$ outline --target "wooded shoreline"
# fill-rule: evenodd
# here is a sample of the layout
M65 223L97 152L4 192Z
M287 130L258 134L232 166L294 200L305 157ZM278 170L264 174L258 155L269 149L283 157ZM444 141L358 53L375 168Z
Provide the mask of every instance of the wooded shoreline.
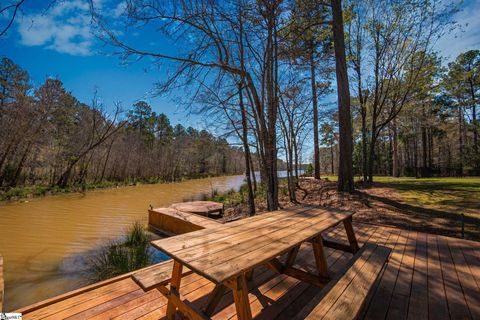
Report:
M42 185L26 186L13 188L7 191L0 191L0 206L2 203L15 202L20 202L25 201L28 199L39 198L64 194L79 193L84 193L89 191L100 190L129 187L145 185L166 184L178 183L192 180L232 176L230 175L213 175L197 176L199 175L192 177L183 177L178 180L172 181L167 181L159 179L157 180L152 180L134 179L121 182L115 181L104 181L97 183L92 183L84 185L70 186L63 188L56 186L46 186Z

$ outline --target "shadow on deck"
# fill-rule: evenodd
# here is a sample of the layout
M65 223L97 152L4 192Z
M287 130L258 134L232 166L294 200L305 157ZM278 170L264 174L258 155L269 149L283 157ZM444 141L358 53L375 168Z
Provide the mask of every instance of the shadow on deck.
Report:
M361 318L368 319L386 319L406 318L415 319L480 319L480 243L401 229L365 224L353 224L360 244L370 241L385 245L393 249L389 261L367 302ZM167 301L156 289L145 293L133 280L130 273L123 276L100 283L18 310L23 313L24 319L117 319L158 319L164 317ZM320 289L285 275L279 275L264 266L255 270L249 294L249 298L253 315L257 319L291 319ZM198 275L190 274L182 279L181 294L200 307L205 304L208 294L214 289L214 284ZM230 319L236 317L232 295L227 291L212 317L215 319ZM327 248L329 265L333 272L338 272L347 262L352 254ZM310 250L304 250L310 244L304 244L299 254L296 266L311 272L315 271L315 262ZM327 238L341 238L346 241L346 236L341 228L335 228L323 236Z

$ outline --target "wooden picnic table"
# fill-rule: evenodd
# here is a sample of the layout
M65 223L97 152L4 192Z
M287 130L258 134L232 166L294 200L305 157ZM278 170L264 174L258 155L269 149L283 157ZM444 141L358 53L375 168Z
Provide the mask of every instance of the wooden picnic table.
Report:
M189 317L195 319L204 319L212 314L224 293L225 288L232 289L238 319L251 319L252 315L249 303L247 282L255 268L264 264L277 271L321 287L329 281L330 276L326 260L324 245L351 252L358 252L358 246L351 222L352 214L339 210L316 207L299 207L292 209L275 211L211 228L197 231L175 237L153 241L152 245L172 257L174 261L170 286L160 286L159 290L168 298L167 317L172 320L177 309ZM182 271L185 267L217 284L203 310L199 310L181 296L179 289L181 282ZM294 267L295 258L300 247L306 241L311 242L316 263L318 274L312 274ZM343 221L349 242L349 245L325 240L321 237L322 232L339 224ZM279 256L289 252L284 262L280 261Z
M192 213L203 215L208 217L208 215L214 213L218 213L219 215L223 215L224 208L224 204L211 201L188 201L190 202L174 203L169 207L180 211Z

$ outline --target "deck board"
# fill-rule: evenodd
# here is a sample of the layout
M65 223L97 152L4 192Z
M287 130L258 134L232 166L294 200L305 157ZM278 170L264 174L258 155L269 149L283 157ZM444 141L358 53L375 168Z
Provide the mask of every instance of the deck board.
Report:
M413 268L413 275L412 282L407 319L428 319L428 280L427 257L427 253L426 234L417 233L415 258Z
M480 260L476 258L475 254L473 253L474 249L470 248L471 247L456 246L456 250L461 250L469 269L470 274L473 276L476 282L478 288L480 289Z
M472 318L476 319L480 319L480 288L477 284L475 279L471 273L462 251L458 249L456 244L454 240L442 237L442 239L448 243L455 270L459 281L461 286L464 293L465 300L469 308Z
M440 262L438 248L435 236L427 235L428 251L428 263L427 267L428 271L428 295L429 315L429 319L449 319L449 312L447 303L443 278L443 274Z
M384 319L387 313L391 298L399 271L406 242L407 231L402 231L397 235L391 234L387 242L389 247L393 248L390 258L378 287L374 290L373 300L367 308L365 319Z
M451 317L455 319L471 319L471 315L469 311L468 305L455 269L448 245L444 238L436 236L433 236L436 238L439 251L439 255L440 259L447 301Z
M407 242L402 257L401 265L398 273L387 314L387 319L406 319L408 315L408 307L412 283L415 254L417 233L415 232L409 232Z
M393 249L390 259L374 288L372 293L367 299L367 304L361 318L366 319L386 318L391 319L427 319L476 319L480 318L479 304L480 298L480 245L470 241L381 226L353 223L360 245L368 241L385 245ZM21 309L24 319L144 319L161 319L166 313L166 300L156 289L145 292L129 277L57 301L51 301L44 307L36 305L30 313L28 307ZM291 319L320 289L285 275L280 275L265 267L259 267L255 271L249 296L252 312L256 319ZM199 307L205 303L214 287L212 282L196 274L190 274L182 279L181 293ZM227 289L213 315L213 319L237 319L231 293ZM337 272L350 260L351 254L327 248L327 261L333 273ZM296 266L307 271L315 271L315 262L308 244L304 244L298 254ZM345 232L341 225L323 236L347 242Z

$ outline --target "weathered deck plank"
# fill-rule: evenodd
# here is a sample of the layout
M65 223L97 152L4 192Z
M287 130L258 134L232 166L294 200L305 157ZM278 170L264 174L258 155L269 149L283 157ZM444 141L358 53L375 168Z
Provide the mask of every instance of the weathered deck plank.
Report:
M444 238L435 236L438 246L443 278L447 300L448 305L451 317L455 319L471 319L471 316L465 296L458 278L448 245Z
M439 257L438 248L435 236L427 235L428 265L427 264L428 275L428 297L429 315L429 319L449 319L449 314L444 285L443 280L442 270Z
M476 319L480 319L480 288L477 284L475 279L471 272L463 254L461 248L458 248L458 244L455 243L454 239L451 239L444 237L441 238L448 243L455 270L457 274L460 284L464 293L465 299L469 308L472 318Z
M415 259L413 267L414 268L412 282L412 287L410 297L408 313L407 318L412 320L415 319L428 319L428 280L427 257L427 253L426 234L418 233L416 243L416 248Z
M391 318L407 318L411 319L426 318L434 319L479 318L478 301L480 294L480 245L464 240L442 237L381 226L362 224L354 224L360 246L367 241L385 245L393 249L390 260L372 295L367 300L366 311L362 314L362 318L375 318L374 315ZM156 289L145 293L129 276L118 280L65 298L57 301L51 299L45 307L38 303L30 312L28 307L22 309L25 319L115 319L160 319L166 314L166 300ZM255 272L252 281L252 289L248 294L253 314L256 319L289 319L305 305L320 289L284 275L278 275L274 271L260 266ZM181 293L199 307L203 306L214 287L212 282L196 274L190 274L182 279ZM235 319L236 315L231 293L227 289L213 315L213 319ZM333 272L340 270L348 261L352 254L327 248L327 262ZM296 266L307 271L315 271L315 262L308 243L299 250ZM347 242L345 231L340 226L323 236Z
M390 246L393 250L385 271L378 286L374 292L373 300L367 309L368 310L365 316L366 319L384 319L388 311L389 304L394 288L401 264L404 248L405 248L407 232L402 230L398 236L394 235L392 240L395 244L393 248Z
M411 289L412 284L415 255L417 235L417 232L408 232L408 238L402 258L401 265L395 284L394 290L390 301L390 305L388 309L387 316L388 319L406 319L408 315L408 308Z
M4 287L3 268L3 258L1 254L0 257L0 312L4 311L3 310L4 296Z

